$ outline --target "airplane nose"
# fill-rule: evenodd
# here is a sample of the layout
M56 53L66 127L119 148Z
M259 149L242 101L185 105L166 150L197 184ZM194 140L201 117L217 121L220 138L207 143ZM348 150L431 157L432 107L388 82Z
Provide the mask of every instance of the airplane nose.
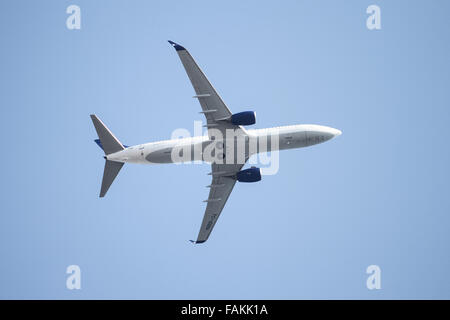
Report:
M342 133L343 132L339 130L334 128L328 127L327 129L328 133L332 136L329 138L334 138L341 135Z
M328 141L342 134L342 131L339 130L331 127L323 126L314 126L310 132L307 132L307 146L312 145L326 141Z

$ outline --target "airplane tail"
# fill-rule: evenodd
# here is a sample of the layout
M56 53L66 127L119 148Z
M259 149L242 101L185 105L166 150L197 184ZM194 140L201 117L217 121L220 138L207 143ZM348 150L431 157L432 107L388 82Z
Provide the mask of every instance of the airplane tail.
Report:
M104 170L100 194L99 197L104 197L108 190L111 185L121 169L123 167L124 163L107 160L106 159Z
M103 123L96 115L90 115L99 138L95 141L103 150L106 155L120 151L124 149L124 147L122 144L114 135ZM104 197L108 190L111 185L121 169L123 167L124 163L107 160L105 156L105 165L100 194L99 197Z

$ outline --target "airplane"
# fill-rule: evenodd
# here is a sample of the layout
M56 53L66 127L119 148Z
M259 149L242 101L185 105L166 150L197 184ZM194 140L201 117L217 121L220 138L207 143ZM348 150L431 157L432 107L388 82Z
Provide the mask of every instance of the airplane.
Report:
M105 165L100 193L100 197L104 197L114 180L125 163L156 164L193 162L197 160L211 164L212 183L208 186L210 189L205 212L197 240L189 240L195 244L199 244L207 241L237 181L242 182L256 182L261 180L261 169L253 166L247 169L242 170L243 166L251 156L258 153L306 147L325 142L341 135L341 131L330 127L318 125L293 125L262 129L247 129L243 127L256 124L256 116L254 111L246 111L233 114L228 108L190 54L183 46L169 40L179 57L195 91L195 97L199 101L203 114L206 118L207 135L153 142L132 146L123 145L116 137L95 114L90 115L99 138L94 141L104 150Z

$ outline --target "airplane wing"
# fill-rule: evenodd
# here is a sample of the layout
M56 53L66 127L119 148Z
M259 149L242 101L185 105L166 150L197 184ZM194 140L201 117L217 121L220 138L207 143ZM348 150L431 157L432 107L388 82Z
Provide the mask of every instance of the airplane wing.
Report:
M178 54L196 93L194 97L198 99L202 109L202 113L206 116L208 132L211 138L211 129L220 130L225 138L225 129L236 129L237 135L246 135L245 129L240 126L232 124L229 120L232 114L200 68L187 50L180 45L172 41L169 41ZM210 191L206 208L202 224L196 241L190 240L194 243L202 243L207 240L224 207L226 202L230 195L236 182L235 176L242 168L244 164L225 164L212 163L212 182L210 186ZM227 145L231 141L223 140L223 148L227 150Z
M231 193L236 182L234 175L241 170L244 164L218 164L212 163L212 182L210 186L208 186L210 189L208 200L205 200L207 205L201 227L196 241L190 240L194 243L202 243L207 240L218 219L220 214L224 207L227 200Z
M208 129L214 128L223 132L226 129L233 129L240 128L240 126L236 126L223 120L231 119L232 114L200 68L187 50L180 45L172 41L168 41L176 50L189 78L194 88L196 95L193 97L198 99L202 108L202 112L206 117Z

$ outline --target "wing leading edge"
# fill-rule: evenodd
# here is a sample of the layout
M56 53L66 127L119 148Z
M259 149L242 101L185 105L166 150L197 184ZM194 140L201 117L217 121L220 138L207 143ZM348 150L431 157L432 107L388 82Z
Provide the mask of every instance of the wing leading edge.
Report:
M190 240L194 243L204 243L209 237L236 183L235 175L243 166L243 164L216 164L212 163L212 180L211 185L208 186L210 189L208 200L204 200L207 204L200 230L196 241Z
M193 97L198 99L202 109L202 112L206 117L208 129L213 128L223 131L226 129L235 129L239 128L244 131L241 127L233 125L227 121L231 118L232 114L205 75L188 51L180 45L174 42L169 40L169 42L175 49L183 65L193 87L196 95Z
M232 114L214 88L188 51L182 46L172 41L168 41L175 49L184 67L194 89L196 94L194 97L198 99L202 109L202 113L206 116L208 132L211 136L211 129L219 130L224 134L226 129L235 129L240 134L246 135L245 130L240 126L233 125L228 120L231 118ZM210 190L206 208L201 227L196 241L190 240L194 243L204 243L209 237L236 183L235 174L240 171L244 164L220 164L212 163L212 181L210 186ZM224 148L226 148L226 143L224 140Z

